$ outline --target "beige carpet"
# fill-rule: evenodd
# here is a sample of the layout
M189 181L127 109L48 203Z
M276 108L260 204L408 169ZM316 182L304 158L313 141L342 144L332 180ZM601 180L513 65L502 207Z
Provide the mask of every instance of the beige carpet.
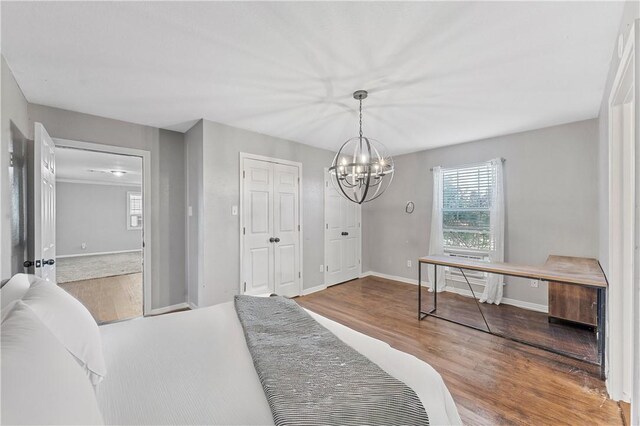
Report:
M143 293L142 284L142 274L138 273L88 280L71 282L59 285L65 290L81 302L89 311L99 324L142 316Z
M63 283L107 277L138 273L142 272L142 251L135 252L99 255L84 256L60 258L56 259L56 278L58 283Z

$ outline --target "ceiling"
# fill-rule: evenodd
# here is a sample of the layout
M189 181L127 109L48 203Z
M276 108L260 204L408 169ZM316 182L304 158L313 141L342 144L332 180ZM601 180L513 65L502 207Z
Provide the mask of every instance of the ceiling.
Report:
M350 96L355 89L366 89L371 93L364 105L364 134L384 142L393 154L397 154L597 117L622 14L622 2L109 2L2 2L2 52L29 102L185 132L199 117L331 150L357 133L357 103Z
M56 151L56 180L103 184L142 186L142 159L138 157L83 150L58 147ZM121 176L115 176L111 171L122 171L127 172Z

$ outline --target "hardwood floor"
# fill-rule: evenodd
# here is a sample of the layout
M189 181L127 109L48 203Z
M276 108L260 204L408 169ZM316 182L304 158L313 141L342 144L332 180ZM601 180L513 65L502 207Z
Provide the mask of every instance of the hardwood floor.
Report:
M416 312L417 298L417 286L373 277L368 277L332 287L326 290L295 299L300 305L363 333L386 342L398 349L411 354L429 363L439 372L450 390L465 424L578 425L582 424L621 425L621 413L617 403L607 398L605 386L593 369L584 363L434 318L418 321Z
M77 281L59 284L59 286L78 299L89 311L93 316L98 324L142 316L142 302L143 298L142 281L142 273L131 274Z
M593 330L585 327L571 325L565 322L549 322L547 314L509 305L481 304L480 306L489 326L493 332L507 336L519 338L529 342L573 354L586 361L597 363L598 357L596 334ZM449 292L438 293L438 315L486 330L487 328L473 298L464 296ZM433 293L424 292L423 297L423 311L431 310L433 304ZM584 366L593 371L598 371L595 367Z

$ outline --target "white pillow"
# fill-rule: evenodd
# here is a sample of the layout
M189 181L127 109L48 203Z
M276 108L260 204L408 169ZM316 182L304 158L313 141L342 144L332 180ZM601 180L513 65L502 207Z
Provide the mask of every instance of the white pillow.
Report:
M86 370L88 376L93 384L97 385L106 375L106 368L102 349L101 336L97 324L87 309L76 299L56 284L39 279L33 283L21 300L29 306L40 319Z
M81 368L72 356L23 301L18 301L8 314L0 327L2 351L0 357L2 424L104 424L98 406L94 389Z
M4 313L4 309L11 303L22 298L29 288L32 280L28 274L15 274L0 290L0 308Z

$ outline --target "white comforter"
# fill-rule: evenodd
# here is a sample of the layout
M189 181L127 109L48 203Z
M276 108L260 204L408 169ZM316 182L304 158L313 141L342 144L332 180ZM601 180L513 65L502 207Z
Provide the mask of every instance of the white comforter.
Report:
M107 366L107 376L97 389L98 400L106 424L273 424L272 416L245 342L243 331L232 302L207 308L116 323L100 327ZM342 340L366 356L390 374L412 387L420 398L429 416L431 425L462 424L451 396L440 376L431 366L408 354L395 350L385 343L362 334L321 316L310 312L313 317Z

